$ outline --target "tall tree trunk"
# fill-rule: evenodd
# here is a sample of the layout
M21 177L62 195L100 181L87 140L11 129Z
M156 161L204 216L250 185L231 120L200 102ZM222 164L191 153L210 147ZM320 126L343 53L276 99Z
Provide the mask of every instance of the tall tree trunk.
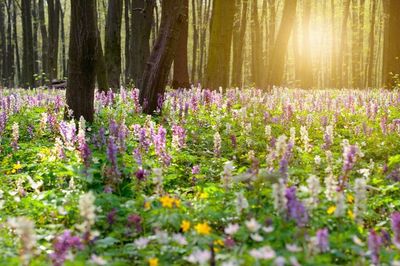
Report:
M60 0L47 0L48 6L48 13L49 31L48 29L49 35L49 50L48 57L49 77L50 81L57 79L58 73L58 61L59 39L59 33L60 11Z
M109 0L108 5L108 9L106 25L105 46L105 59L107 63L107 71L108 83L111 88L118 90L120 86L121 64L121 32L122 14L123 0Z
M275 0L268 0L269 10L269 17L268 30L269 34L268 35L268 39L267 43L268 47L267 68L268 69L269 69L272 62L273 52L276 34L276 5ZM268 74L267 77L268 79Z
M173 80L172 84L173 88L189 88L189 84L188 61L188 51L187 47L188 41L188 20L189 4L188 0L183 0L184 5L185 19L184 24L181 29L175 53L173 68Z
M301 74L301 87L305 89L313 87L313 79L312 64L311 51L310 34L309 27L310 29L311 5L311 0L303 0L303 39L302 58L301 63L302 61Z
M3 2L0 2L0 86L4 85L5 84L6 70L6 56L7 52L6 48L7 46L5 34L5 6Z
M6 60L7 72L7 76L6 74L7 81L6 85L9 87L14 87L14 75L15 71L14 60L14 46L12 41L13 27L13 26L15 27L16 26L12 24L12 16L13 0L8 0L7 3L7 55Z
M130 70L130 56L131 58L130 51L130 19L129 15L130 7L130 0L124 0L124 12L125 32L125 54L124 59L125 57L125 85L129 84L130 78L129 72Z
M369 37L369 49L368 54L369 52L368 63L366 69L367 69L366 80L366 87L368 88L373 86L373 76L375 49L375 39L374 41L375 34L376 14L377 5L376 1L371 1L372 8L371 13L371 21Z
M192 0L192 4L191 8L192 12L192 21L193 37L192 56L192 62L191 75L191 79L192 83L195 83L196 81L196 76L195 78L196 72L197 62L197 58L199 35L198 28L199 30L198 23L198 22L196 18L196 1L194 0Z
M288 44L291 33L293 29L295 18L297 4L297 0L285 0L283 12L282 19L278 34L275 43L272 56L272 61L270 65L269 78L268 84L271 86L275 85L277 86L282 85L282 82L284 74L285 59L287 51Z
M236 1L237 6L236 11L236 15L234 27L235 30L233 36L233 46L232 79L232 86L239 87L243 86L242 85L243 58L244 54L243 51L245 34L246 30L247 24L248 1L241 1L240 0Z
M343 13L341 35L341 41L340 50L338 58L338 70L339 82L336 87L343 87L345 83L346 81L347 83L347 67L345 58L347 55L347 27L349 15L350 4L350 0L345 0L343 9Z
M355 88L360 88L361 86L361 57L362 47L360 41L360 30L359 32L360 24L359 17L360 7L358 1L359 0L353 0L352 3L352 87Z
M39 23L38 12L37 1L35 0L33 2L32 16L33 20L33 41L34 61L34 71L35 75L38 75L40 70L39 69L39 56L38 37L38 33Z
M220 86L224 88L228 87L229 83L230 64L231 54L231 49L233 26L235 10L235 1L214 0L213 3L212 15L210 31L209 50L208 55L205 86L211 88L216 89Z
M362 87L365 83L365 79L364 75L366 67L365 57L364 48L364 42L365 22L365 0L360 0L359 5L359 26L358 30L359 30L358 36L359 40L359 44L360 62L359 61L360 67L360 76L359 87L362 88Z
M385 86L391 88L399 86L400 78L400 27L399 29L400 21L400 1L394 0L389 0L389 15L387 45L386 49L384 52L386 59L384 70L384 78Z
M70 36L68 69L69 73L68 84L66 94L66 99L68 107L73 111L73 116L78 120L82 115L86 121L92 122L94 117L94 100L95 78L95 69L97 38L98 38L97 29L97 20L95 0L71 0L71 15Z
M155 5L155 0L132 0L132 4L131 8L132 12L131 23L130 46L130 56L129 63L130 61L129 72L129 79L133 81L136 86L141 83L141 79L143 74L144 69L150 53L150 49L149 45L150 35L153 22L153 12Z
M95 65L96 63L96 76L98 89L101 91L106 91L109 89L108 82L106 65L102 46L101 37L99 29L97 29L97 31L96 60Z
M65 29L64 22L66 6L66 1L63 9L60 4L60 12L61 16L60 20L61 24L61 38L62 64L62 68L63 72L62 76L63 80L67 75L67 67L66 50L65 33Z
M48 67L48 38L46 25L45 20L44 4L44 0L39 0L38 6L39 16L40 27L41 37L41 45L42 43L41 52L41 59L42 67L41 69L42 75L48 75L49 72ZM45 81L45 77L44 76L42 79L42 85Z
M252 60L252 75L254 83L256 87L262 87L263 83L261 72L264 69L262 53L262 32L260 29L260 23L258 11L258 0L252 0L251 5L251 13L252 25L251 36Z
M332 52L331 59L331 86L332 88L337 86L337 53L336 44L337 44L336 40L335 21L335 5L334 0L331 0L331 23L332 45L332 49L331 54Z
M184 0L163 0L162 5L160 30L154 46L145 68L140 86L140 101L143 107L143 111L148 114L152 114L157 109L160 95L162 97L164 93L168 75L174 56L179 38L180 33L186 24L185 21L187 20L184 8Z
M22 80L23 86L27 88L35 86L34 77L34 56L33 45L32 22L31 10L32 10L31 4L31 0L22 0L21 3L22 18L23 40L23 58L22 63L23 69Z
M13 5L12 12L13 10L13 14L12 18L14 27L13 28L13 42L15 45L16 66L17 74L17 84L20 84L22 81L22 75L20 59L19 46L18 42L17 21L17 7L15 1L12 1Z

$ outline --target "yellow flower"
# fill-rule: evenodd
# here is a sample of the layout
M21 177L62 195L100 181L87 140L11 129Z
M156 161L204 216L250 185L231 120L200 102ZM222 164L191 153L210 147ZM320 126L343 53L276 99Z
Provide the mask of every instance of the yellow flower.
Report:
M150 202L145 202L144 205L144 209L147 210L151 208L151 206Z
M208 194L207 192L202 192L204 193L201 193L199 197L201 198L199 199L207 199L209 195Z
M214 245L224 246L224 241L220 239L214 241Z
M180 206L181 201L178 199L174 199L174 203L177 208L181 207Z
M354 197L352 195L348 194L347 196L347 200L349 203L353 203L354 201Z
M354 216L353 212L350 210L348 210L348 215L350 219L354 220L355 217Z
M18 163L13 165L13 169L18 170L22 168L22 165L18 162L16 162Z
M167 208L172 208L175 201L175 200L167 195L164 196L159 199L162 205L162 207Z
M200 234L205 235L209 235L211 232L211 228L205 221L204 223L200 223L195 226L195 230Z
M330 206L327 211L327 213L331 215L332 214L335 212L336 208L336 206Z
M12 174L15 174L16 172L15 168L14 170L13 168L11 171Z
M183 220L181 224L181 228L183 232L187 232L190 228L191 224L190 221L184 220Z
M149 266L158 266L159 261L158 258L151 258L148 260Z

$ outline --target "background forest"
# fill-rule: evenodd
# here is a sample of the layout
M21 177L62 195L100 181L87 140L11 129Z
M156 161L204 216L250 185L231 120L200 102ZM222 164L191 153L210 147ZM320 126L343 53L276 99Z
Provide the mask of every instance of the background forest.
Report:
M394 74L399 73L399 42L398 37L399 1L381 0L287 0L239 0L233 1L186 0L188 18L177 49L174 67L170 75L170 80L174 79L175 85L185 86L200 83L207 87L250 86L265 88L269 85L283 85L307 88L346 87L358 88L390 86ZM1 83L4 87L45 85L50 80L66 79L68 75L67 68L71 11L70 1L58 0L1 0L0 5L0 63ZM161 14L161 2L154 0L145 1L137 0L98 0L95 7L97 14L97 27L99 32L97 81L100 88L118 88L120 84L138 84L150 52L160 28Z

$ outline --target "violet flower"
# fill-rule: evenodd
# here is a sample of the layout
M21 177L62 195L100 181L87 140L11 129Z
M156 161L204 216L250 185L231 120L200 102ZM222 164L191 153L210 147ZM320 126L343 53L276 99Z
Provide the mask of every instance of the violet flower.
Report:
M375 265L379 265L380 257L380 249L382 245L382 240L380 236L372 229L371 229L368 236L368 246L372 262Z
M394 234L394 238L393 241L395 245L399 248L400 248L400 212L396 212L391 215L391 224L392 230Z
M51 259L54 266L62 266L66 260L69 252L72 248L82 249L83 245L79 237L75 236L72 236L70 231L68 230L61 235L56 238L53 244L54 252L50 254L50 259Z
M286 189L285 196L287 200L287 209L289 218L294 220L296 221L298 226L302 227L306 225L308 221L308 214L304 205L297 199L296 194L296 188L292 186Z
M329 249L329 241L328 237L329 237L328 229L326 228L325 228L317 231L316 236L316 244L319 249L320 252L327 252Z

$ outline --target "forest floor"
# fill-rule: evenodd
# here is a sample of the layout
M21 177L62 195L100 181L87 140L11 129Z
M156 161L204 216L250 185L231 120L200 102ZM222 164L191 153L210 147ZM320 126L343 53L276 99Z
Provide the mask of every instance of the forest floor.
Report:
M400 92L381 90L303 90L275 89L271 94L258 90L229 90L225 93L194 88L186 91L170 91L166 94L161 114L150 117L141 113L137 90L123 90L119 93L95 94L95 123L64 121L65 92L61 90L1 90L0 98L0 265L158 265L366 265L371 264L400 265Z

